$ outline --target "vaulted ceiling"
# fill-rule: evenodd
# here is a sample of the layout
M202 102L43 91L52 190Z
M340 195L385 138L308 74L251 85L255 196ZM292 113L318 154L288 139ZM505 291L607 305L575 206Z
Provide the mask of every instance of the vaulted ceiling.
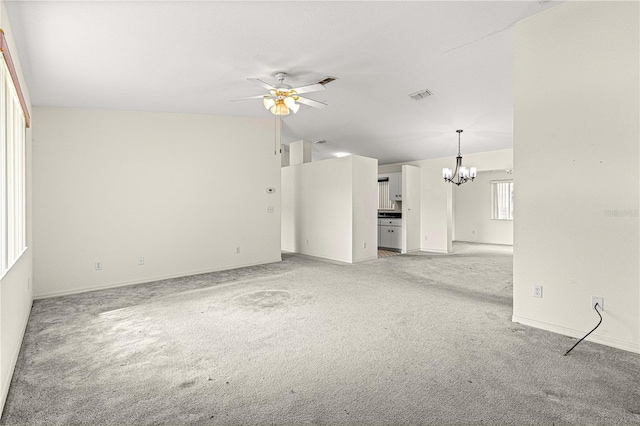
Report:
M252 76L275 84L274 74L280 70L290 74L286 82L294 86L316 82L328 76L338 78L323 90L305 96L329 104L323 111L304 107L296 114L284 118L283 144L302 139L328 142L314 145L314 159L328 158L338 151L378 158L381 164L454 155L457 151L457 129L463 129L462 154L513 147L513 88L514 23L558 4L546 1L350 2L319 2L117 1L7 1L7 9L33 105L262 117L273 117L258 100L230 102L236 98L264 94L264 89L245 79ZM433 95L415 102L408 95L427 88Z

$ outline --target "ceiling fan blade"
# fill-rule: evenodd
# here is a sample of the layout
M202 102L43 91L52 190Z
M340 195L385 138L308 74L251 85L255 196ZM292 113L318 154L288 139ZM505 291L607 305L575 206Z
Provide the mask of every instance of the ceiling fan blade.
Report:
M309 99L302 97L298 97L297 101L300 103L319 109L323 109L327 107L328 105L324 103Z
M275 90L275 87L274 87L263 81L259 79L255 78L248 78L246 79L250 81L256 83L269 90Z
M259 95L257 96L245 97L237 99L231 100L231 102L254 99L259 99L267 97L269 97L269 95Z
M325 86L319 83L316 83L314 84L307 85L291 89L293 90L297 93L306 93L318 91L325 90Z

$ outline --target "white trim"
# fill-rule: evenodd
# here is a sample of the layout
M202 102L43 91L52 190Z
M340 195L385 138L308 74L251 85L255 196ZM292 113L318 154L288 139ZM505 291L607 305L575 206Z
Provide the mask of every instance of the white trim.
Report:
M20 259L26 252L28 249L28 247L25 247L23 251L19 254L13 263L1 274L0 275L0 280L4 278L11 270L11 269Z
M369 257L362 259L361 259L354 263L357 263L369 261L379 259L379 258L376 253L376 255L375 256Z
M122 287L139 284L148 283L170 279L190 276L208 273L235 269L278 262L282 261L281 257L268 261L235 265L198 271L187 272L155 277L150 277L141 279L103 285L86 288L77 288L68 290L39 294L34 294L33 299L36 300L83 293L88 292L108 289Z
M23 319L22 334L20 341L12 355L10 362L11 364L10 370L8 372L7 377L5 383L2 383L2 390L0 398L0 418L2 415L8 394L9 389L13 376L22 344L26 331L31 310L33 304L33 300L29 305L29 309L27 310L26 315Z
M450 253L447 250L430 248L421 247L419 251L423 252L427 252L438 253L446 254Z
M582 338L588 331L577 330L540 321L530 319L513 315L511 321L529 326L576 338ZM603 336L599 335L591 335L585 340L624 350L635 353L640 353L640 344Z
M327 256L309 253L305 253L297 251L293 251L286 249L283 248L282 251L289 254L297 254L307 256L334 261L342 263L353 264L353 260ZM359 260L355 263L358 263L365 260ZM372 259L378 258L377 257L377 256L373 258ZM369 259L364 259L367 260L371 260Z
M422 250L417 248L415 249L402 251L401 254L407 254L419 252Z

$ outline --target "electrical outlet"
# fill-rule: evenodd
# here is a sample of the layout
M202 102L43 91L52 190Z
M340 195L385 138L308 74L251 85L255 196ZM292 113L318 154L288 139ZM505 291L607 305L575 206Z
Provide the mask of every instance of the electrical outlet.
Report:
M428 239L428 238L425 234L424 239L426 242Z
M139 257L138 260L138 265L142 266L143 264L144 266L144 257Z
M365 248L367 248L367 244L365 241L363 244L363 248L367 249Z
M474 229L472 229L472 234L475 235L476 234L476 230Z
M274 211L274 206L268 206L267 208L267 212L269 213L273 213Z
M542 286L540 285L533 285L533 297L540 298L542 298Z
M591 301L591 308L595 308L594 307L597 302L599 310L604 311L604 297L592 296Z
M96 261L95 264L95 270L102 270L102 262L100 261Z
M240 254L240 247L237 247L236 252L236 254Z

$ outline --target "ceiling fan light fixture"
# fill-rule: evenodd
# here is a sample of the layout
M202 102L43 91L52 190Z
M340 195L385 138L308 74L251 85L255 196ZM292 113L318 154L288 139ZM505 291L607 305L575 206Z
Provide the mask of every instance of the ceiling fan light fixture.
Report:
M275 105L275 101L273 99L269 98L264 98L263 102L265 109L271 110L270 109Z
M274 105L270 108L270 112L275 115L278 116L282 116L289 115L290 111L286 104L281 100L276 100Z
M298 109L300 108L299 104L296 104L295 100L293 98L289 97L288 97L284 99L284 103L293 113L297 113Z

